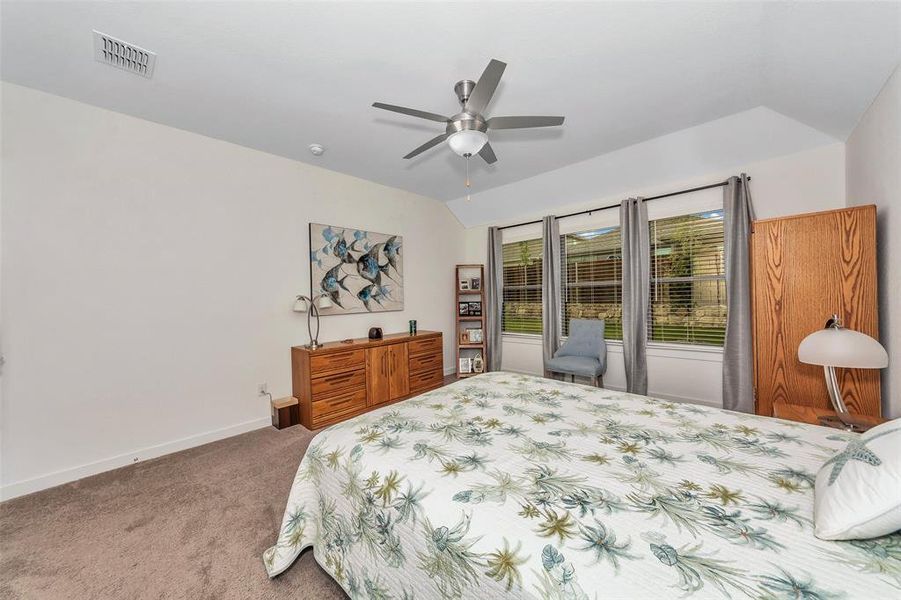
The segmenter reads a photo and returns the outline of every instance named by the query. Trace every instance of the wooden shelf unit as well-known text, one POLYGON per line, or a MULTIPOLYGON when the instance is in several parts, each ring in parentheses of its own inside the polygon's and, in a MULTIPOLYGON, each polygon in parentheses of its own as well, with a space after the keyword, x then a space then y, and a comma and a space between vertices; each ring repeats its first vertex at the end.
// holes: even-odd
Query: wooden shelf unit
POLYGON ((480 352, 466 352, 471 350, 481 351, 483 366, 483 372, 487 371, 487 344, 485 322, 485 289, 484 264, 457 264, 455 270, 455 278, 454 285, 455 289, 456 333, 455 337, 457 378, 465 378, 479 373, 459 373, 460 358, 473 357, 480 352), (460 344, 461 333, 467 329, 482 329, 482 344, 460 344), (481 316, 459 315, 459 302, 481 302, 481 316), (461 278, 471 279, 478 276, 480 283, 479 290, 470 290, 460 289, 461 278))

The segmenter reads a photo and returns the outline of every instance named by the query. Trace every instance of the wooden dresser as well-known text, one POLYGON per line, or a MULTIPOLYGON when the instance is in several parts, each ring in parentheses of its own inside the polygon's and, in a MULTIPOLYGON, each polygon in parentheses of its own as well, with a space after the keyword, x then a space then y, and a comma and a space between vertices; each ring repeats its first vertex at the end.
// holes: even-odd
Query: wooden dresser
MULTIPOLYGON (((786 408, 793 405, 824 411, 831 409, 822 367, 801 363, 798 359, 798 346, 805 336, 823 328, 827 319, 836 312, 845 326, 878 339, 876 247, 876 208, 864 206, 757 221, 753 222, 751 240, 751 273, 756 409, 758 414, 773 416, 775 405, 782 405, 781 417, 803 420, 798 412, 786 408)), ((836 369, 845 402, 852 413, 877 418, 881 416, 879 369, 836 369)))
POLYGON ((443 385, 443 341, 441 332, 422 331, 412 336, 405 333, 385 335, 382 340, 356 339, 348 343, 329 342, 314 350, 296 346, 291 348, 293 394, 300 402, 300 422, 308 429, 317 429, 336 423, 385 404, 401 400, 443 385))

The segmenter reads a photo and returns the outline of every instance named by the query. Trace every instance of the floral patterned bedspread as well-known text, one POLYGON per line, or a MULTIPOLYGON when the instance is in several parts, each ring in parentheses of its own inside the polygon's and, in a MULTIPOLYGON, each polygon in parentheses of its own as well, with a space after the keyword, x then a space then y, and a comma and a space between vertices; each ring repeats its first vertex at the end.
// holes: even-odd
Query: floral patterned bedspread
POLYGON ((416 599, 451 598, 529 598, 576 600, 602 598, 745 598, 766 599, 901 598, 901 533, 861 542, 826 542, 813 537, 813 482, 818 468, 853 435, 822 428, 509 373, 486 373, 358 417, 325 430, 315 437, 298 468, 276 545, 265 552, 264 562, 270 577, 287 569, 303 548, 313 545, 315 557, 352 598, 416 599))

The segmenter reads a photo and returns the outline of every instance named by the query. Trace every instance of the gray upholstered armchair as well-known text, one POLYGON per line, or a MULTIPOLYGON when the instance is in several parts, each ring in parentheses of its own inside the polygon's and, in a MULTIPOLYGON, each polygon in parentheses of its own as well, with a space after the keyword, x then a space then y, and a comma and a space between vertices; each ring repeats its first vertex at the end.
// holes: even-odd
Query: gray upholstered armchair
POLYGON ((605 320, 581 319, 571 319, 568 339, 545 364, 545 370, 552 373, 561 373, 565 375, 569 374, 574 382, 575 376, 587 377, 591 379, 593 385, 603 387, 603 374, 606 369, 606 344, 604 338, 605 320))

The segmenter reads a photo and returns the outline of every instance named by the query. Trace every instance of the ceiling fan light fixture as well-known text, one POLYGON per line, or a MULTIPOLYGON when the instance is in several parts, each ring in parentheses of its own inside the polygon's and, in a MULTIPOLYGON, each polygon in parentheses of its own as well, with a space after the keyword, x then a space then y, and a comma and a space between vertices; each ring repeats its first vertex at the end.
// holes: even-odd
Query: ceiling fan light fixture
POLYGON ((488 141, 488 135, 484 132, 476 130, 463 130, 452 134, 448 138, 448 144, 455 153, 461 156, 472 155, 477 154, 488 141))

